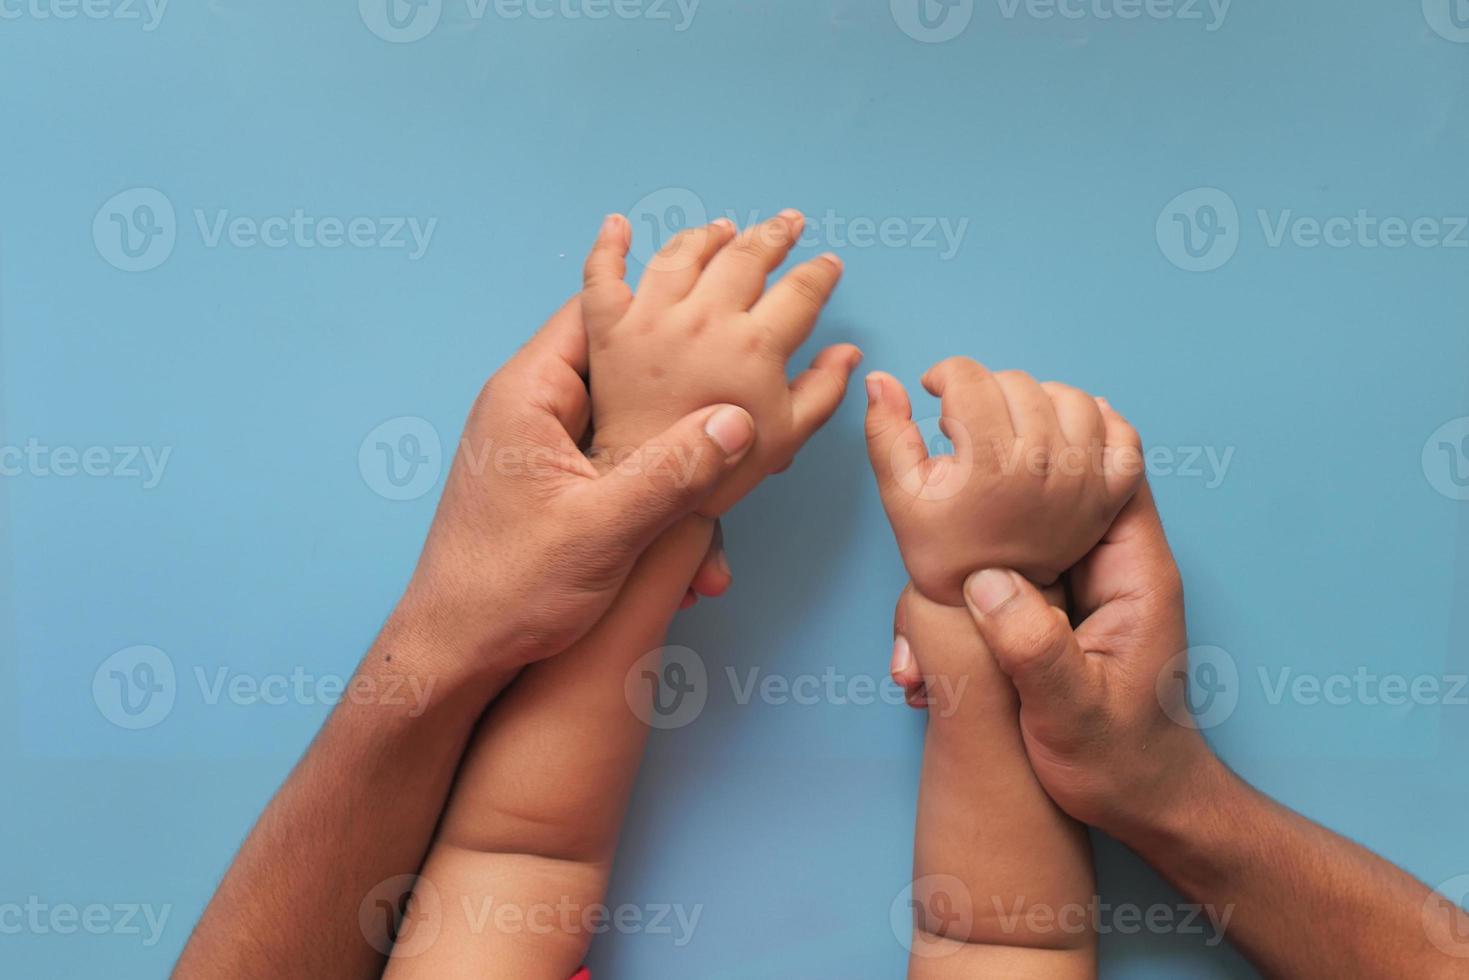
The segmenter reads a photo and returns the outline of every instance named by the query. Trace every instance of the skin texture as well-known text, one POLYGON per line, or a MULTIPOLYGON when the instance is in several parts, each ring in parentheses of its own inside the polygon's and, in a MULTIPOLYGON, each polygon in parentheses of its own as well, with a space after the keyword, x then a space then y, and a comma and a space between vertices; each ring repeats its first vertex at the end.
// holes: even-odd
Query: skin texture
POLYGON ((1047 583, 1098 541, 1137 483, 1135 476, 1106 471, 1124 452, 1137 453, 1138 436, 1123 420, 1080 391, 1060 384, 1040 384, 1018 371, 994 375, 972 360, 953 357, 926 373, 923 386, 943 399, 944 430, 955 444, 953 456, 930 458, 917 433, 907 396, 892 376, 870 374, 867 428, 871 463, 904 560, 914 579, 900 599, 895 620, 894 675, 916 687, 915 699, 929 709, 914 849, 914 939, 908 975, 916 980, 964 976, 1093 977, 1097 940, 1087 920, 1056 920, 1063 910, 1085 908, 1096 891, 1085 829, 1064 815, 1048 797, 1030 769, 1018 719, 1019 701, 1009 680, 985 650, 965 609, 944 600, 960 597, 964 572, 1004 554, 1047 583))
POLYGON ((1134 490, 1142 472, 1142 458, 1137 436, 1115 412, 1105 412, 1091 395, 1053 381, 1042 385, 1021 371, 992 372, 970 358, 954 357, 936 364, 921 379, 925 389, 942 400, 941 428, 955 446, 952 454, 930 457, 902 385, 892 376, 876 372, 869 376, 868 449, 879 491, 914 586, 926 597, 950 606, 962 606, 961 587, 966 575, 982 563, 1015 568, 1042 586, 1050 585, 1093 547, 1134 490))
POLYGON ((624 279, 631 230, 624 218, 611 217, 588 258, 583 296, 586 326, 593 359, 594 456, 617 458, 707 399, 743 406, 754 418, 758 434, 753 449, 699 510, 715 517, 751 490, 763 477, 787 468, 799 447, 828 419, 840 401, 860 353, 852 344, 838 344, 821 351, 807 371, 790 382, 786 363, 808 337, 843 271, 840 260, 830 253, 797 265, 766 291, 766 278, 783 262, 805 226, 800 212, 790 210, 739 233, 728 219, 681 232, 648 264, 634 296, 624 279))
POLYGON ((1028 758, 1045 791, 1071 816, 1106 831, 1134 849, 1192 900, 1230 913, 1225 935, 1269 977, 1469 977, 1469 959, 1446 952, 1469 953, 1469 915, 1387 862, 1264 797, 1225 768, 1189 721, 1179 655, 1188 648, 1181 580, 1150 492, 1145 485, 1125 508, 1102 541, 1069 576, 1072 616, 1052 607, 1024 577, 1008 569, 987 569, 968 579, 964 595, 982 642, 974 646, 1012 679, 1021 702, 1020 722, 1028 758))
MULTIPOLYGON (((605 614, 639 557, 661 534, 701 506, 717 482, 749 449, 754 436, 747 413, 735 406, 703 405, 649 438, 638 451, 647 457, 680 454, 696 463, 677 475, 647 465, 598 470, 578 451, 591 413, 584 377, 588 359, 579 301, 566 305, 489 381, 475 403, 420 562, 403 597, 353 678, 380 691, 429 691, 423 704, 412 699, 342 700, 244 843, 181 955, 176 976, 368 976, 377 974, 390 946, 390 912, 408 889, 400 877, 419 870, 465 746, 484 707, 526 665, 556 654, 580 638, 605 614), (712 436, 708 428, 716 414, 724 420, 712 436)), ((707 529, 677 587, 680 597, 711 544, 707 529)), ((698 578, 728 578, 716 570, 698 578)))
POLYGON ((787 212, 736 237, 732 227, 717 223, 677 236, 648 267, 634 298, 623 280, 629 229, 621 218, 608 219, 587 261, 583 298, 591 356, 595 457, 602 466, 663 428, 689 404, 723 400, 743 407, 756 422, 755 443, 694 515, 677 524, 646 552, 612 608, 582 641, 562 655, 527 669, 480 725, 457 781, 420 888, 438 899, 411 902, 405 941, 389 963, 391 977, 496 977, 564 980, 580 964, 597 932, 587 924, 604 898, 622 820, 645 743, 652 693, 644 672, 658 670, 656 655, 691 575, 710 548, 714 514, 721 513, 767 474, 787 465, 801 445, 836 410, 860 353, 848 344, 829 348, 795 382, 787 382, 786 359, 807 335, 840 274, 840 263, 825 257, 796 266, 766 292, 765 283, 799 235, 800 217, 787 212), (470 921, 461 909, 508 908, 509 919, 470 921), (514 924, 535 917, 539 928, 514 924))

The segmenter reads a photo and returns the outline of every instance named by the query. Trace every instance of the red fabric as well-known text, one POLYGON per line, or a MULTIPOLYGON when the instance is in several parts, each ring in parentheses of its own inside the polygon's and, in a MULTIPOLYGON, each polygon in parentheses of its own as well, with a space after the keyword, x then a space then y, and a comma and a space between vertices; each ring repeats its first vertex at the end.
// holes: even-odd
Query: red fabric
POLYGON ((577 972, 570 980, 590 980, 591 975, 588 969, 583 968, 577 972))

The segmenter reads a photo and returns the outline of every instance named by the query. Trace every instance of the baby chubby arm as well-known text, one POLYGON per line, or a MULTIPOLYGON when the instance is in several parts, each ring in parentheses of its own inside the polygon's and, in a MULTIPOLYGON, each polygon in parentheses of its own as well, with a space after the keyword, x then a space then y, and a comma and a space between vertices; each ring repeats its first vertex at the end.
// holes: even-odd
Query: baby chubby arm
POLYGON ((1049 586, 1099 540, 1136 485, 1136 473, 1118 472, 1116 450, 1130 446, 1135 434, 1108 419, 1093 398, 1069 386, 1038 383, 1020 371, 995 374, 965 357, 936 364, 923 378, 924 388, 943 399, 942 429, 953 443, 953 453, 931 458, 915 423, 907 395, 894 377, 869 375, 868 441, 874 473, 912 582, 901 597, 895 622, 894 675, 908 690, 921 686, 929 715, 916 829, 913 895, 914 928, 910 974, 916 980, 969 976, 1084 978, 1095 974, 1095 937, 1088 912, 1095 891, 1085 830, 1058 811, 1036 779, 1026 753, 1013 686, 999 670, 962 605, 962 583, 967 570, 1005 553, 1035 581, 1049 586))
POLYGON ((710 541, 714 519, 768 474, 782 468, 836 409, 860 353, 848 344, 826 349, 794 382, 786 378, 787 358, 808 336, 842 269, 832 257, 800 264, 767 291, 765 278, 781 264, 800 232, 800 216, 789 212, 737 235, 727 221, 693 229, 674 238, 649 265, 635 298, 623 280, 629 230, 624 219, 609 218, 587 263, 583 300, 591 357, 595 459, 617 467, 678 464, 625 455, 625 447, 641 445, 690 405, 728 401, 755 430, 738 448, 715 432, 710 438, 729 451, 732 469, 695 515, 669 531, 643 555, 611 611, 572 650, 527 670, 481 723, 457 783, 419 892, 389 970, 392 976, 565 979, 580 964, 594 935, 607 929, 600 910, 625 809, 642 753, 653 692, 638 663, 658 648, 710 541))
POLYGON ((914 980, 980 976, 1031 977, 1062 980, 1095 976, 1095 936, 1086 912, 1095 889, 1086 831, 1056 808, 1032 772, 1021 737, 1014 687, 986 651, 966 610, 935 603, 909 587, 900 598, 895 625, 895 660, 907 655, 923 665, 929 723, 926 731, 914 851, 914 937, 910 976, 914 980))
POLYGON ((420 884, 421 892, 433 887, 439 915, 414 921, 429 903, 416 902, 387 974, 391 977, 504 977, 564 980, 581 964, 593 937, 606 926, 601 909, 624 812, 646 740, 646 703, 629 702, 629 694, 650 698, 650 688, 624 683, 637 661, 659 646, 711 539, 712 521, 690 518, 669 532, 642 557, 615 606, 588 636, 558 657, 530 667, 484 718, 467 756, 420 884), (415 949, 414 933, 438 932, 422 950, 415 949))

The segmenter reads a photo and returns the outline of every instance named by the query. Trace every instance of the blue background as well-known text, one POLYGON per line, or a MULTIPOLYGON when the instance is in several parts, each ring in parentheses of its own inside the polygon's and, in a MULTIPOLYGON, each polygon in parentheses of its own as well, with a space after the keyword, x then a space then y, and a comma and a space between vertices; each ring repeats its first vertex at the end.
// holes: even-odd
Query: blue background
MULTIPOLYGON (((1468 249, 1271 246, 1256 215, 1463 216, 1469 46, 1436 33, 1417 3, 1237 0, 1217 31, 1201 20, 1037 17, 980 0, 966 29, 942 44, 905 35, 886 0, 704 0, 686 31, 654 18, 471 18, 463 0, 446 0, 435 30, 410 44, 377 37, 355 3, 172 3, 154 30, 125 19, 0 18, 0 390, 4 445, 172 447, 164 479, 13 474, 0 479, 4 520, 0 706, 6 795, 0 827, 0 903, 145 903, 172 910, 156 944, 136 935, 0 934, 5 975, 155 977, 166 972, 234 849, 326 713, 324 705, 207 704, 193 672, 349 674, 407 577, 438 493, 391 502, 357 460, 365 435, 386 418, 424 417, 450 446, 477 387, 577 284, 580 256, 607 210, 676 224, 675 200, 744 221, 790 204, 818 218, 898 220, 909 242, 811 241, 841 253, 849 272, 811 344, 850 339, 912 387, 925 366, 958 352, 1107 394, 1157 448, 1234 450, 1223 482, 1167 471, 1153 479, 1188 584, 1192 641, 1227 649, 1240 673, 1237 710, 1208 734, 1223 756, 1263 789, 1435 883, 1469 872, 1464 755, 1469 707, 1271 704, 1258 673, 1465 674, 1467 513, 1422 451, 1439 425, 1469 414, 1468 249), (194 211, 266 218, 300 208, 312 216, 438 219, 429 249, 208 247, 194 211), (135 644, 158 647, 178 672, 177 702, 159 725, 138 732, 112 725, 91 684, 104 659, 135 644), (1238 206, 1237 252, 1213 272, 1184 272, 1154 225, 1176 194, 1218 187, 1238 206), (139 187, 159 190, 177 212, 175 247, 155 269, 126 273, 92 223, 112 196, 139 187), (956 255, 910 244, 925 217, 969 224, 956 255)), ((697 723, 652 739, 610 901, 704 906, 692 944, 648 934, 599 941, 592 963, 603 977, 900 976, 906 956, 887 919, 908 872, 922 719, 888 704, 739 704, 718 685, 697 723)), ((866 469, 855 396, 787 474, 769 481, 726 521, 736 587, 680 619, 673 638, 722 667, 884 677, 901 568, 866 469)), ((1105 977, 1251 976, 1238 955, 1189 935, 1110 936, 1103 943, 1105 977)), ((1179 900, 1131 855, 1098 841, 1102 894, 1108 902, 1173 903, 1179 900)))

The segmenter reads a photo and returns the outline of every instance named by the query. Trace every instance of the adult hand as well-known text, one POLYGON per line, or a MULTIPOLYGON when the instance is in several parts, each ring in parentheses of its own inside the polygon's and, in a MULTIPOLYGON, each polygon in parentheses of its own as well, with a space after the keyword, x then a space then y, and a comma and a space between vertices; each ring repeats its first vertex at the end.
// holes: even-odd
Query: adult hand
MULTIPOLYGON (((590 629, 612 602, 637 558, 667 527, 696 509, 753 444, 755 432, 749 412, 731 404, 696 408, 622 456, 616 466, 599 471, 582 452, 590 419, 587 342, 579 297, 567 303, 484 387, 471 411, 432 528, 398 615, 412 624, 429 623, 450 662, 432 666, 456 676, 516 667, 558 653, 590 629)), ((693 586, 703 593, 722 591, 728 580, 719 549, 712 549, 693 586)))
POLYGON ((971 575, 965 583, 964 597, 982 639, 1020 694, 1022 733, 1033 770, 1053 799, 1074 818, 1115 834, 1174 804, 1196 778, 1217 768, 1208 746, 1189 720, 1185 697, 1187 639, 1181 579, 1149 487, 1144 483, 1101 541, 1070 573, 1071 614, 1055 606, 1022 576, 1009 569, 986 569, 971 575))
POLYGON ((1192 722, 1186 698, 1187 644, 1181 581, 1149 489, 1145 485, 1124 509, 1101 544, 1070 573, 1075 626, 1011 569, 983 570, 966 580, 965 599, 984 643, 1018 691, 1023 739, 1032 768, 1049 795, 1071 816, 1105 831, 1133 849, 1189 899, 1202 905, 1216 933, 1227 935, 1264 975, 1329 980, 1339 977, 1463 977, 1469 918, 1451 901, 1364 848, 1292 812, 1250 787, 1215 757, 1192 722))

